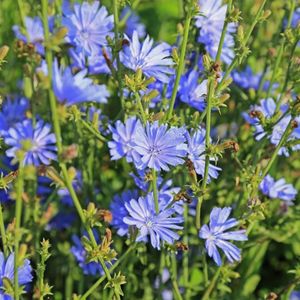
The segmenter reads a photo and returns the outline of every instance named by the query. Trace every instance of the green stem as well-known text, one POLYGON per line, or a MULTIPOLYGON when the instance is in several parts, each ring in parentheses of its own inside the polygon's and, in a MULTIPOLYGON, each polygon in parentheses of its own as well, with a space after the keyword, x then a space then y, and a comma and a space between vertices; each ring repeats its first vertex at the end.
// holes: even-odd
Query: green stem
POLYGON ((22 4, 22 0, 17 0, 18 7, 21 20, 21 21, 24 31, 27 41, 28 44, 30 41, 29 34, 28 34, 25 22, 25 18, 24 9, 22 4))
POLYGON ((18 176, 16 184, 16 197, 15 218, 15 228, 14 249, 14 296, 15 300, 19 300, 19 280, 18 276, 19 250, 19 245, 21 237, 20 229, 21 225, 22 207, 23 202, 22 197, 24 185, 23 170, 23 159, 20 159, 19 170, 18 176))
POLYGON ((290 133, 291 126, 293 121, 292 117, 282 136, 272 155, 272 156, 269 161, 262 174, 261 180, 262 179, 267 175, 275 160, 280 149, 281 148, 288 137, 288 136, 290 133))
POLYGON ((136 92, 134 93, 136 100, 136 102, 140 111, 141 116, 143 124, 146 124, 147 118, 143 105, 141 101, 141 98, 138 92, 136 92))
MULTIPOLYGON (((259 18, 267 1, 268 0, 264 0, 261 5, 255 16, 254 20, 251 25, 246 35, 244 42, 245 45, 247 45, 253 31, 255 27, 259 20, 259 18)), ((220 88, 229 75, 236 66, 238 62, 239 58, 238 56, 235 56, 234 60, 232 62, 225 72, 225 73, 216 90, 218 93, 220 89, 220 88)))
POLYGON ((84 128, 86 129, 98 139, 103 142, 107 142, 107 139, 100 134, 99 132, 87 122, 82 119, 80 119, 80 121, 84 128))
MULTIPOLYGON (((278 72, 278 69, 280 65, 282 58, 285 46, 286 41, 286 37, 284 35, 281 41, 280 47, 278 52, 277 55, 274 67, 270 81, 267 92, 266 99, 268 99, 270 95, 275 78, 278 72)), ((289 14, 287 28, 289 28, 291 24, 292 18, 295 8, 295 2, 297 1, 290 1, 291 3, 291 9, 289 14)))
MULTIPOLYGON (((216 61, 217 63, 220 59, 223 46, 227 30, 228 24, 228 18, 226 18, 222 31, 221 37, 219 42, 218 49, 216 57, 216 61)), ((229 12, 230 14, 232 5, 232 0, 229 0, 227 7, 227 13, 229 12)))
POLYGON ((221 267, 219 267, 211 281, 210 284, 204 294, 202 298, 202 300, 208 300, 210 299, 210 295, 214 288, 218 279, 219 275, 220 275, 221 267))
POLYGON ((120 21, 119 20, 119 13, 118 0, 113 0, 113 5, 114 25, 115 45, 115 54, 117 65, 117 72, 116 74, 118 82, 119 87, 120 99, 123 110, 123 112, 125 108, 125 104, 123 90, 123 83, 122 78, 120 73, 122 70, 122 66, 120 60, 119 51, 118 47, 120 46, 118 45, 119 39, 119 26, 120 21))
POLYGON ((181 294, 181 293, 178 286, 177 279, 177 262, 176 258, 175 253, 172 253, 171 256, 171 277, 173 288, 174 295, 176 300, 183 300, 181 294))
MULTIPOLYGON (((202 193, 204 194, 206 188, 208 176, 210 155, 209 157, 210 140, 211 120, 211 112, 212 100, 214 93, 214 78, 210 78, 208 84, 208 88, 207 107, 206 121, 206 125, 205 146, 206 151, 205 162, 205 166, 203 179, 202 184, 202 193)), ((196 228, 200 230, 201 222, 201 208, 203 200, 204 195, 201 195, 198 199, 196 210, 196 228)))
POLYGON ((1 203, 0 206, 0 230, 2 239, 3 249, 5 257, 9 256, 8 255, 8 251, 7 242, 5 226, 3 214, 2 207, 1 203))
POLYGON ((174 106, 177 94, 180 81, 182 73, 183 73, 185 62, 185 58, 188 39, 191 20, 192 19, 191 10, 190 8, 187 14, 187 15, 184 26, 184 30, 183 39, 181 45, 180 55, 179 64, 177 69, 175 81, 174 86, 172 93, 169 109, 167 113, 166 118, 168 120, 172 117, 174 106))
MULTIPOLYGON (((183 256, 183 276, 185 291, 185 299, 188 300, 190 299, 189 277, 189 251, 184 251, 183 256)), ((186 203, 184 206, 184 232, 183 241, 187 246, 188 242, 188 206, 186 203)))
MULTIPOLYGON (((128 257, 135 248, 136 246, 136 244, 132 244, 127 250, 116 262, 109 270, 110 273, 114 271, 121 263, 123 261, 128 257)), ((101 283, 105 280, 106 276, 105 275, 100 278, 86 291, 84 295, 80 297, 80 300, 84 300, 88 297, 99 287, 101 283)))
POLYGON ((152 183, 153 195, 155 204, 155 208, 156 214, 159 214, 159 209, 158 194, 157 181, 157 177, 156 170, 154 169, 152 169, 152 183))

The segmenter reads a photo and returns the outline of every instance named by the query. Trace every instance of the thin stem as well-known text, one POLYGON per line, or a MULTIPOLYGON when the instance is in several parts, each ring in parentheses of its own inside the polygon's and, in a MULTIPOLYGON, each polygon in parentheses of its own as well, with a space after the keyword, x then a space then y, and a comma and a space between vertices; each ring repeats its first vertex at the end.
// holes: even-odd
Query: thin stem
MULTIPOLYGON (((184 251, 183 256, 183 276, 185 291, 185 299, 188 300, 190 299, 189 277, 189 251, 184 251)), ((188 244, 188 206, 186 203, 184 206, 184 231, 183 242, 186 244, 188 244)))
POLYGON ((8 255, 8 251, 7 242, 5 226, 3 214, 2 210, 2 206, 0 203, 0 229, 2 241, 4 254, 6 258, 8 255))
POLYGON ((147 120, 147 117, 143 106, 141 100, 141 98, 138 92, 136 92, 134 93, 136 100, 137 104, 140 112, 143 124, 145 124, 147 120))
MULTIPOLYGON (((210 141, 211 119, 211 112, 212 100, 214 93, 214 78, 210 78, 208 84, 208 91, 207 104, 206 125, 205 146, 206 151, 205 162, 205 166, 203 179, 202 184, 202 193, 204 193, 206 188, 208 178, 209 164, 210 157, 208 152, 210 145, 210 141)), ((201 222, 201 208, 203 200, 203 195, 201 195, 198 199, 196 210, 196 228, 200 230, 201 222)))
MULTIPOLYGON (((223 46, 227 30, 228 24, 228 18, 226 18, 222 31, 221 37, 219 42, 218 49, 216 57, 216 61, 217 63, 220 59, 223 46)), ((229 11, 229 13, 231 12, 232 0, 229 0, 227 7, 227 14, 229 11)))
POLYGON ((262 174, 262 180, 267 175, 275 160, 280 149, 283 145, 287 138, 290 133, 291 126, 293 121, 292 117, 282 136, 272 155, 272 156, 269 161, 262 174))
MULTIPOLYGON (((278 52, 277 55, 274 67, 270 81, 267 92, 266 99, 268 99, 270 95, 275 78, 278 72, 278 69, 280 65, 282 58, 286 41, 286 37, 284 35, 281 41, 280 47, 278 52)), ((289 28, 291 24, 292 18, 295 8, 295 2, 297 1, 290 1, 291 3, 291 9, 289 14, 287 28, 289 28)))
MULTIPOLYGON (((127 250, 114 264, 109 270, 110 273, 112 273, 128 256, 135 248, 136 246, 136 244, 132 244, 127 250)), ((99 287, 101 283, 105 280, 106 276, 105 275, 100 278, 86 291, 84 295, 80 297, 80 300, 84 300, 88 297, 99 287)))
MULTIPOLYGON (((254 20, 251 25, 247 33, 244 41, 245 45, 247 45, 253 31, 255 27, 259 20, 259 18, 267 1, 268 0, 264 0, 261 5, 255 16, 254 20)), ((235 57, 225 72, 225 73, 216 90, 217 92, 219 91, 222 84, 224 82, 235 67, 237 65, 239 58, 240 57, 236 56, 235 57)))
POLYGON ((28 44, 30 41, 29 34, 28 34, 25 22, 25 18, 24 9, 22 4, 22 0, 17 0, 18 8, 21 20, 21 21, 24 31, 27 41, 28 44))
POLYGON ((175 253, 172 253, 171 256, 171 276, 173 288, 175 299, 179 300, 183 300, 181 294, 181 293, 178 286, 177 279, 177 263, 175 253))
POLYGON ((96 128, 92 127, 89 123, 81 119, 80 120, 80 121, 84 128, 86 129, 98 139, 103 142, 107 142, 107 139, 104 137, 98 132, 97 132, 96 128))
POLYGON ((22 206, 23 202, 22 197, 24 185, 23 170, 23 159, 20 159, 19 171, 17 180, 16 185, 16 197, 15 218, 15 228, 14 249, 14 296, 15 300, 19 300, 19 286, 18 269, 19 255, 20 231, 21 224, 22 210, 22 206))
POLYGON ((157 181, 157 177, 156 170, 154 169, 152 169, 152 183, 153 195, 155 204, 155 208, 156 214, 159 214, 159 209, 158 194, 157 181))
POLYGON ((121 65, 118 46, 119 38, 119 28, 120 24, 119 17, 119 13, 118 0, 113 0, 113 5, 114 25, 115 45, 115 54, 117 65, 117 72, 116 74, 117 78, 119 87, 120 99, 123 110, 124 112, 125 106, 123 90, 123 83, 122 78, 120 73, 122 69, 122 65, 121 65))
POLYGON ((175 102, 181 77, 182 74, 184 69, 185 61, 185 57, 188 39, 191 20, 192 19, 191 8, 187 13, 187 15, 184 26, 184 31, 183 38, 181 46, 179 63, 178 65, 174 86, 172 93, 169 109, 166 116, 167 120, 169 120, 172 116, 175 102))
POLYGON ((210 284, 204 294, 202 298, 202 300, 208 300, 210 299, 210 295, 214 288, 218 279, 219 275, 220 275, 221 267, 219 267, 211 281, 210 284))

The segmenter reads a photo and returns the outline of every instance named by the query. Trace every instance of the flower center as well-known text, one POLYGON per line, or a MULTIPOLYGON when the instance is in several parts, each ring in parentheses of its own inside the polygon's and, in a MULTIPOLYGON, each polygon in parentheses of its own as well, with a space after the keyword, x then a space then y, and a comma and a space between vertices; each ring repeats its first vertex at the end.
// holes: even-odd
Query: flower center
POLYGON ((88 31, 84 30, 83 29, 80 33, 81 38, 84 40, 88 40, 90 37, 90 35, 88 31))

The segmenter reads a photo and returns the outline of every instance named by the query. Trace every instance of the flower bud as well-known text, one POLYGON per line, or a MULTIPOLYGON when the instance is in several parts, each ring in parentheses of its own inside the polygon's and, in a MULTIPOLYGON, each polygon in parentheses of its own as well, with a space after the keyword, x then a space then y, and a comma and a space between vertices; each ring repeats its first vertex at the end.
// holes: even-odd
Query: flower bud
POLYGON ((1 47, 0 50, 0 64, 3 60, 4 62, 4 60, 7 55, 9 51, 9 47, 5 45, 1 47))

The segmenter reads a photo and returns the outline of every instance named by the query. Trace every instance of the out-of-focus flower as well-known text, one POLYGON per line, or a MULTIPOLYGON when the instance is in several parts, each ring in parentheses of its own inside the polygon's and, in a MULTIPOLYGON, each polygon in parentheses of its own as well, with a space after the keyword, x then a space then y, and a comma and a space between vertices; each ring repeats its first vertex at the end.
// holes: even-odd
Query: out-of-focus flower
MULTIPOLYGON (((200 8, 199 14, 196 17, 196 21, 195 25, 200 29, 198 40, 201 43, 205 45, 205 49, 214 60, 217 54, 219 44, 225 20, 226 16, 226 5, 222 5, 222 0, 213 0, 209 1, 203 0, 198 1, 200 8)), ((234 56, 234 42, 233 33, 236 31, 236 27, 234 23, 229 23, 227 29, 221 54, 221 60, 227 64, 230 64, 234 56)))
POLYGON ((278 180, 277 181, 269 175, 267 175, 260 184, 260 189, 264 195, 265 195, 273 199, 275 198, 283 200, 288 202, 288 204, 292 204, 292 202, 295 198, 297 194, 297 190, 294 188, 292 184, 287 184, 284 178, 282 178, 278 180))
POLYGON ((143 126, 139 126, 136 130, 131 144, 134 150, 139 156, 136 156, 134 161, 138 169, 152 168, 158 171, 162 170, 169 171, 169 165, 174 166, 185 163, 183 158, 187 152, 187 148, 184 135, 185 129, 183 128, 171 127, 169 130, 167 125, 160 125, 156 120, 153 124, 147 123, 145 129, 143 126))
MULTIPOLYGON (((185 134, 187 141, 188 146, 187 150, 188 154, 188 160, 189 158, 192 162, 194 166, 196 173, 204 177, 205 163, 205 129, 201 128, 198 129, 191 135, 187 130, 185 134)), ((208 182, 210 182, 211 178, 217 178, 219 174, 218 173, 222 169, 218 167, 211 164, 209 164, 208 175, 208 182)), ((213 161, 216 159, 210 156, 210 160, 213 161)))
POLYGON ((128 212, 125 206, 125 204, 130 202, 130 200, 134 199, 138 199, 138 194, 137 190, 126 190, 128 191, 124 191, 121 195, 115 195, 110 205, 110 210, 112 214, 112 220, 111 225, 115 228, 117 229, 117 234, 121 236, 127 235, 128 231, 128 225, 123 221, 124 217, 128 216, 128 212))
POLYGON ((59 102, 68 106, 92 101, 100 103, 106 103, 108 98, 110 94, 105 85, 99 85, 93 83, 92 79, 86 77, 88 71, 85 69, 74 75, 72 72, 70 67, 66 67, 65 69, 58 67, 58 63, 55 59, 53 67, 53 89, 56 96, 59 102))
POLYGON ((194 69, 182 76, 180 82, 180 87, 179 91, 180 99, 181 101, 186 103, 192 107, 200 111, 204 110, 206 106, 205 98, 207 93, 207 80, 204 80, 200 83, 198 83, 199 78, 200 74, 195 70, 194 69))
MULTIPOLYGON (((14 280, 14 253, 10 253, 7 259, 5 259, 4 255, 1 251, 0 254, 0 275, 1 279, 0 284, 0 299, 7 300, 13 300, 13 297, 10 296, 4 292, 3 287, 3 283, 2 278, 8 278, 13 284, 14 280)), ((20 286, 23 286, 31 282, 33 278, 32 273, 32 268, 29 260, 25 259, 22 266, 18 267, 18 282, 20 286)))
POLYGON ((67 38, 67 42, 69 42, 76 47, 78 51, 82 51, 87 54, 99 53, 101 47, 107 44, 106 36, 112 37, 113 35, 112 31, 113 27, 113 16, 109 16, 107 10, 104 6, 100 6, 99 0, 92 3, 84 2, 81 4, 74 4, 74 11, 70 13, 69 9, 65 10, 63 19, 62 23, 68 30, 67 38))
POLYGON ((132 11, 129 6, 126 6, 122 11, 120 17, 121 21, 122 20, 126 17, 127 19, 125 23, 125 28, 124 30, 127 36, 132 37, 134 31, 137 31, 139 39, 140 38, 144 38, 146 34, 146 32, 145 25, 140 22, 140 20, 139 16, 132 11), (129 14, 129 18, 128 16, 129 14))
POLYGON ((56 160, 57 156, 55 143, 56 143, 55 135, 51 132, 51 128, 50 124, 45 123, 41 120, 37 121, 35 125, 33 124, 32 120, 29 119, 17 124, 14 128, 10 128, 4 140, 6 144, 11 147, 5 152, 8 157, 17 158, 17 152, 21 150, 24 152, 24 161, 23 161, 25 165, 33 165, 37 166, 41 164, 48 165, 51 163, 51 160, 56 160))
POLYGON ((26 118, 26 111, 28 110, 29 106, 28 100, 22 97, 20 98, 13 99, 9 98, 5 99, 5 100, 1 108, 0 115, 0 134, 3 138, 8 132, 9 128, 13 127, 18 123, 22 121, 26 118))
POLYGON ((58 212, 50 221, 47 225, 46 228, 47 231, 56 230, 64 230, 68 228, 74 223, 76 219, 76 215, 73 213, 69 212, 65 212, 61 211, 62 212, 58 212))
POLYGON ((24 20, 26 31, 28 35, 29 40, 28 40, 26 35, 23 33, 18 25, 13 25, 13 30, 17 38, 27 43, 32 43, 36 48, 37 52, 43 55, 44 53, 44 48, 43 44, 44 40, 44 34, 43 25, 41 19, 38 17, 31 18, 26 16, 24 20))
POLYGON ((129 46, 125 45, 123 49, 120 53, 120 58, 122 62, 126 67, 135 71, 141 69, 144 74, 148 77, 153 77, 158 80, 165 83, 169 82, 169 75, 174 74, 174 69, 170 67, 174 64, 174 63, 170 56, 171 48, 168 44, 164 43, 159 44, 153 47, 153 41, 148 35, 142 44, 140 43, 137 31, 133 31, 132 39, 128 38, 129 42, 129 46))
POLYGON ((170 208, 162 210, 157 214, 155 213, 153 194, 149 194, 145 197, 141 197, 137 200, 131 200, 127 203, 124 204, 129 214, 129 216, 124 217, 124 222, 129 225, 136 226, 139 230, 139 234, 136 241, 144 240, 149 234, 150 236, 151 245, 156 249, 160 250, 162 241, 172 244, 179 239, 179 235, 172 230, 179 230, 184 227, 177 225, 183 223, 183 218, 178 216, 173 216, 175 212, 173 208, 170 208))
POLYGON ((199 233, 199 237, 206 240, 205 246, 209 256, 213 258, 217 265, 220 266, 222 263, 221 257, 217 248, 220 248, 225 254, 228 260, 232 263, 241 259, 241 253, 240 249, 227 240, 242 241, 247 241, 246 230, 240 230, 228 232, 224 232, 229 229, 239 224, 235 218, 228 219, 231 212, 231 207, 219 208, 215 207, 211 212, 210 217, 210 221, 209 225, 203 225, 199 233))
MULTIPOLYGON (((72 67, 78 68, 78 69, 82 70, 87 68, 88 69, 88 73, 92 75, 99 74, 110 74, 111 72, 107 64, 104 56, 101 50, 99 53, 90 55, 86 55, 82 52, 78 52, 71 48, 69 52, 73 62, 72 67)), ((105 50, 108 55, 111 60, 112 55, 109 50, 105 50)))
POLYGON ((139 120, 135 117, 131 117, 126 120, 125 124, 118 120, 115 124, 115 127, 110 126, 110 131, 111 129, 113 141, 107 142, 110 149, 110 153, 113 161, 124 157, 125 157, 128 162, 133 162, 133 146, 131 145, 133 141, 133 136, 137 129, 141 124, 139 120))
POLYGON ((75 235, 72 236, 73 246, 71 247, 71 251, 75 258, 80 268, 83 270, 84 274, 89 275, 94 275, 98 274, 103 275, 104 273, 102 268, 100 264, 96 262, 87 262, 86 259, 86 250, 85 250, 79 237, 75 235))

